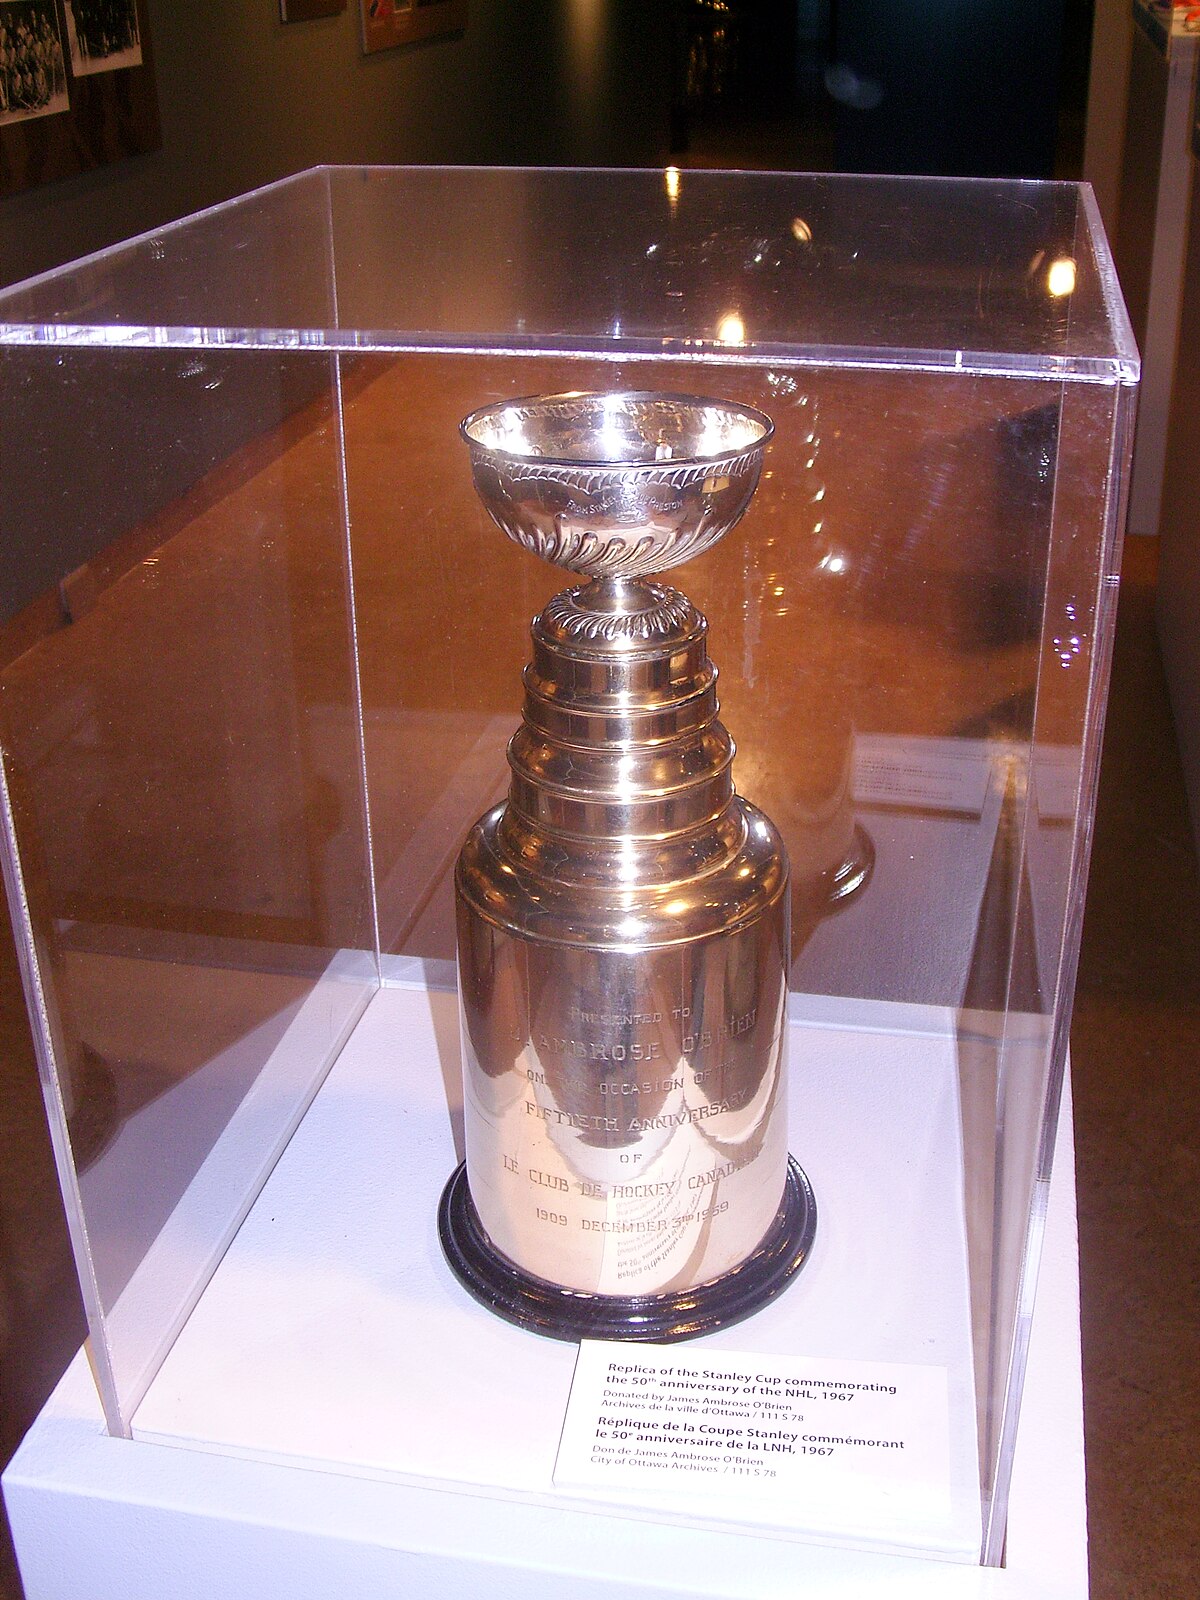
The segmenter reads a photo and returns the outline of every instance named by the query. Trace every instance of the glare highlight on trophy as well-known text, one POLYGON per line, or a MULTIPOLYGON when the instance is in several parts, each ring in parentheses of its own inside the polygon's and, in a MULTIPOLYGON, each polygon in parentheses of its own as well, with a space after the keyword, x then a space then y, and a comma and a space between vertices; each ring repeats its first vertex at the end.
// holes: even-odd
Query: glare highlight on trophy
POLYGON ((491 517, 513 541, 587 580, 557 595, 533 622, 522 722, 509 744, 509 798, 478 821, 462 847, 456 873, 466 1158, 443 1193, 438 1225, 449 1264, 474 1296, 508 1320, 554 1337, 665 1340, 693 1337, 738 1320, 774 1298, 808 1258, 817 1214, 809 1183, 786 1149, 786 1063, 789 906, 787 854, 771 821, 733 790, 733 743, 720 722, 705 620, 682 592, 650 578, 710 548, 739 520, 753 497, 772 423, 759 411, 723 401, 652 392, 545 396, 486 407, 462 422, 476 488, 491 517))

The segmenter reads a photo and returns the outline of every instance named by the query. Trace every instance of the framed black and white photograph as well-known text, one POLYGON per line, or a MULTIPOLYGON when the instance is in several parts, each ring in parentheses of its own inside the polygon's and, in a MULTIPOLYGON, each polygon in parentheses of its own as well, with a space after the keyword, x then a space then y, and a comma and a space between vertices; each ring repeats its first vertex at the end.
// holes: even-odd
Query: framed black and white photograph
POLYGON ((143 60, 136 0, 65 0, 72 73, 77 77, 140 66, 143 60))
POLYGON ((69 97, 65 59, 55 0, 0 0, 0 125, 22 122, 69 111, 69 97))
POLYGON ((146 0, 0 0, 0 196, 23 191, 158 148, 161 136, 146 0))

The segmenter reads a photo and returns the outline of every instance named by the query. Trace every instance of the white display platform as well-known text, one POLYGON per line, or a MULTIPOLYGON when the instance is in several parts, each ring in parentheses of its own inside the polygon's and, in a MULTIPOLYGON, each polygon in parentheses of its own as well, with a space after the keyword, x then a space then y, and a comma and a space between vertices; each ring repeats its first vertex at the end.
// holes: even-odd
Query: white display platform
MULTIPOLYGON (((431 1488, 113 1438, 104 1434, 99 1404, 81 1351, 4 1476, 5 1496, 30 1600, 237 1600, 284 1592, 293 1600, 326 1600, 332 1595, 449 1600, 482 1593, 501 1599, 660 1600, 687 1594, 698 1600, 756 1600, 801 1594, 843 1600, 1085 1600, 1087 1584, 1073 1160, 1068 1099, 1060 1126, 1011 1496, 1004 1569, 820 1546, 745 1532, 713 1531, 431 1488)), ((298 1410, 315 1397, 296 1395, 298 1410)))
MULTIPOLYGON (((460 1101, 456 996, 414 985, 376 994, 132 1419, 135 1439, 564 1504, 575 1499, 641 1516, 649 1511, 711 1526, 728 1521, 721 1504, 656 1498, 644 1490, 556 1491, 552 1475, 576 1358, 575 1346, 528 1335, 488 1313, 464 1292, 444 1263, 434 1224, 439 1193, 457 1160, 446 1104, 460 1101)), ((833 1526, 826 1510, 815 1524, 805 1504, 766 1500, 738 1511, 737 1517, 785 1532, 978 1560, 980 1521, 962 1147, 955 1039, 944 1031, 883 1031, 889 1018, 928 1023, 943 1016, 935 1010, 823 1000, 825 1013, 870 1015, 875 1027, 792 1023, 789 1091, 791 1148, 813 1181, 820 1216, 812 1257, 788 1292, 754 1318, 702 1341, 707 1348, 932 1368, 944 1374, 950 1414, 929 1417, 947 1456, 947 1494, 924 1516, 863 1518, 852 1504, 833 1526)))

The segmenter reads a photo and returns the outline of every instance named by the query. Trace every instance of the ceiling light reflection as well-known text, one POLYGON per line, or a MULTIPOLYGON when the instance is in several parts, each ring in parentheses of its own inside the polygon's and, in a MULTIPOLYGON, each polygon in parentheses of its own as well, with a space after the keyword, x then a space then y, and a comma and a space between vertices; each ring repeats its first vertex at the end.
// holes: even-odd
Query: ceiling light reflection
POLYGON ((1076 284, 1076 263, 1072 258, 1057 258, 1051 263, 1047 273, 1047 289, 1050 295, 1056 297, 1067 297, 1074 291, 1076 284))
POLYGON ((745 325, 740 315, 735 312, 731 312, 723 316, 717 328, 716 338, 717 342, 728 345, 744 345, 746 341, 746 332, 745 325))

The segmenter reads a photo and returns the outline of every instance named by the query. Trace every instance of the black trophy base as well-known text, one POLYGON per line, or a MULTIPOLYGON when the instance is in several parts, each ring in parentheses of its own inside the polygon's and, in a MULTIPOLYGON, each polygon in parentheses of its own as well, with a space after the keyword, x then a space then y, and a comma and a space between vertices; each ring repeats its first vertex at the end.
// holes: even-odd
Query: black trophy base
POLYGON ((448 1263, 464 1287, 489 1310, 524 1329, 565 1341, 588 1339, 665 1343, 698 1337, 742 1320, 775 1298, 804 1265, 810 1253, 816 1226, 816 1203, 808 1178, 790 1156, 783 1201, 764 1239, 745 1261, 719 1278, 693 1288, 659 1295, 623 1296, 576 1291, 550 1283, 518 1267, 494 1247, 483 1228, 469 1191, 465 1163, 458 1167, 443 1191, 438 1212, 439 1237, 448 1263))

